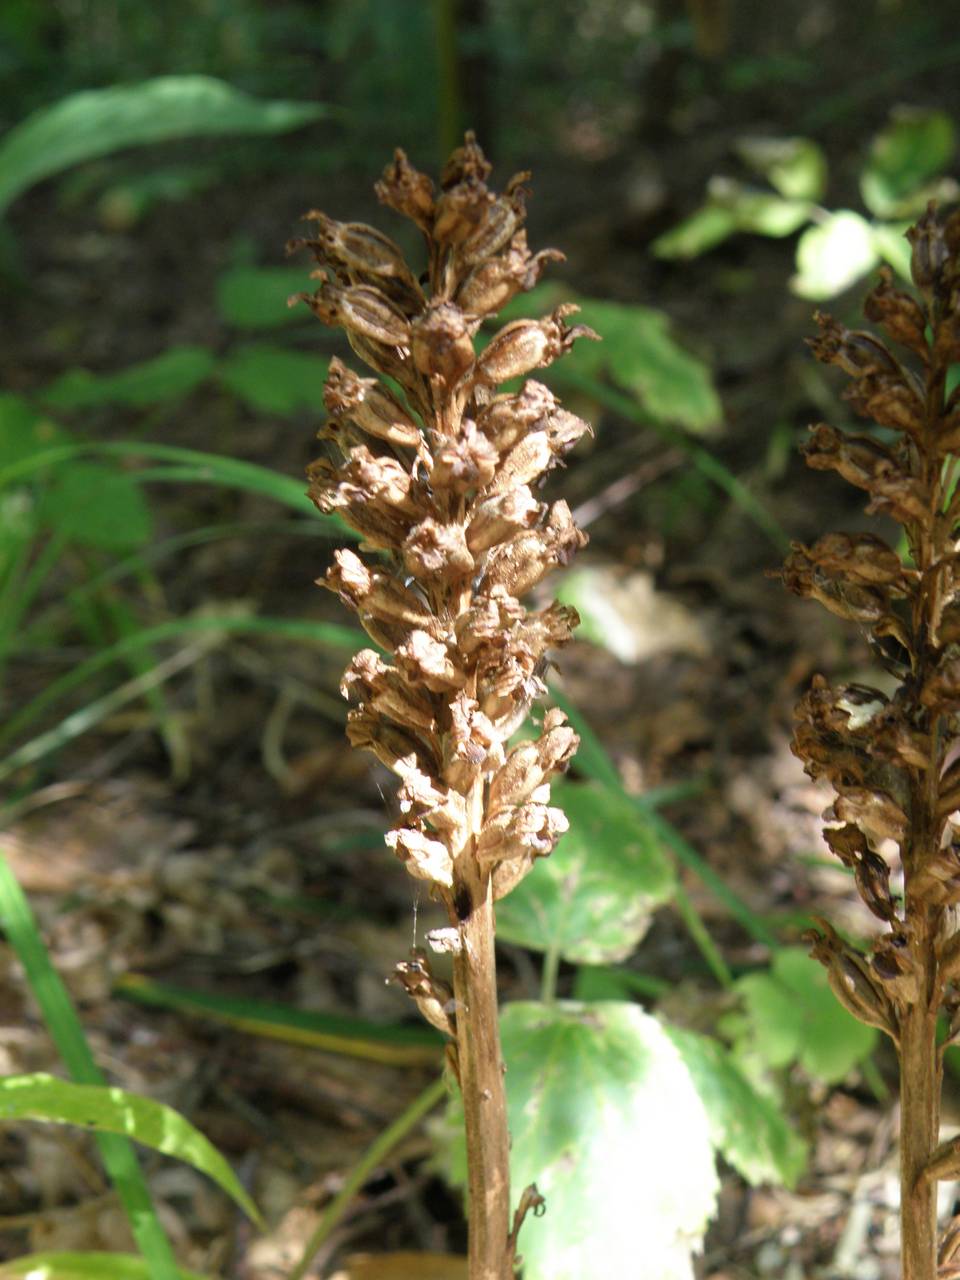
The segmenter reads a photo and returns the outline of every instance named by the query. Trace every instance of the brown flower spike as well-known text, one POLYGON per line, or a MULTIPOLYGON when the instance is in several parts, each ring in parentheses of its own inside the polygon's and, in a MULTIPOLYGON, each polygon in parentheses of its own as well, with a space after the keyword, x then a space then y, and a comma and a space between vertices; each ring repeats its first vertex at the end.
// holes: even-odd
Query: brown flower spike
MULTIPOLYGON (((579 741, 558 710, 547 711, 539 738, 508 747, 534 699, 544 693, 548 651, 569 641, 577 613, 556 603, 532 612, 521 601, 555 566, 565 564, 586 541, 563 500, 547 505, 535 495, 542 478, 589 429, 528 374, 555 361, 591 330, 567 322, 576 308, 565 304, 541 319, 508 322, 478 353, 477 331, 518 292, 532 288, 557 252, 529 253, 523 228, 526 173, 514 177, 500 196, 486 186, 490 165, 470 133, 444 166, 439 190, 398 151, 376 187, 378 198, 417 224, 426 240, 427 271, 418 277, 392 240, 372 228, 309 213, 315 235, 290 244, 314 252, 316 292, 298 295, 324 323, 342 327, 358 359, 401 389, 332 361, 324 396, 330 419, 320 435, 332 444, 334 457, 312 465, 310 496, 322 512, 335 512, 361 536, 360 551, 339 550, 322 584, 337 592, 387 657, 367 648, 352 659, 341 688, 353 704, 346 729, 352 745, 367 749, 399 777, 399 822, 386 844, 446 907, 451 925, 428 940, 454 956, 452 996, 433 978, 424 952, 397 966, 396 976, 427 1018, 451 1038, 448 1055, 463 1093, 467 1135, 470 1280, 512 1280, 518 1221, 509 1218, 508 1137, 497 1014, 493 902, 516 886, 566 829, 564 814, 549 805, 549 779, 568 764, 579 741), (500 383, 525 377, 519 391, 497 394, 500 383)), ((521 1197, 522 1205, 539 1203, 534 1188, 521 1197)))
POLYGON ((865 313, 901 351, 870 332, 848 330, 827 316, 817 316, 821 335, 811 343, 818 360, 840 366, 851 380, 845 396, 856 412, 882 429, 874 435, 848 435, 824 424, 816 426, 804 451, 811 468, 835 471, 869 495, 868 512, 885 515, 902 526, 910 556, 904 559, 880 537, 862 533, 829 533, 810 547, 795 544, 782 572, 787 588, 860 625, 882 667, 895 679, 892 693, 856 684, 832 689, 819 675, 798 707, 794 749, 811 777, 828 779, 836 793, 824 835, 832 851, 853 871, 861 898, 886 928, 868 958, 846 944, 826 922, 808 936, 838 998, 856 1017, 892 1036, 901 1063, 901 1203, 903 1280, 960 1277, 960 1220, 953 1223, 936 1249, 936 1180, 960 1176, 960 1144, 938 1145, 943 1049, 960 1036, 960 560, 960 489, 957 485, 960 444, 960 392, 946 390, 949 367, 960 361, 960 211, 941 221, 933 205, 907 234, 912 246, 911 272, 919 297, 896 288, 887 269, 866 301, 865 313), (898 860, 903 874, 903 900, 891 892, 890 859, 898 860), (937 1045, 937 1019, 942 1012, 948 1019, 948 1039, 937 1045))

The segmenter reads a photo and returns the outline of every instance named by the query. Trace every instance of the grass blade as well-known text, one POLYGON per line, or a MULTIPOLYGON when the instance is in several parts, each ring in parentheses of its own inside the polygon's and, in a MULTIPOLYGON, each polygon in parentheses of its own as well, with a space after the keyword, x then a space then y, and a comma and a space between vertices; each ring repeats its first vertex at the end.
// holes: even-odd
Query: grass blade
MULTIPOLYGON (((71 999, 54 968, 30 907, 5 858, 0 853, 0 926, 24 969, 28 985, 39 1006, 46 1025, 72 1079, 79 1084, 101 1085, 106 1083, 94 1060, 71 999)), ((179 1280, 179 1273, 169 1241, 155 1212, 149 1191, 132 1144, 127 1138, 112 1134, 97 1134, 96 1139, 106 1170, 126 1212, 134 1237, 148 1265, 151 1280, 179 1280)))

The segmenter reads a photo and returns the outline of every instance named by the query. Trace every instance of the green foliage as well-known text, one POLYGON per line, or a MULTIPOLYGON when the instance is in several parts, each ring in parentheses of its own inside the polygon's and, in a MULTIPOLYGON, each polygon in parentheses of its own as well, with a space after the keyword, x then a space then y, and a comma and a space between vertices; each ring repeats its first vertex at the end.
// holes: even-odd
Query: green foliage
POLYGON ((78 163, 129 147, 189 137, 231 134, 271 134, 293 129, 324 116, 326 110, 318 104, 275 101, 265 103, 208 76, 163 76, 134 85, 79 92, 39 110, 9 131, 0 143, 0 214, 27 188, 78 163))
POLYGON ((327 373, 327 361, 315 355, 262 344, 251 344, 232 353, 219 365, 218 376, 223 386, 257 412, 293 415, 309 409, 315 411, 322 406, 323 383, 327 373))
POLYGON ((241 265, 229 269, 220 276, 217 286, 217 306, 221 317, 226 324, 243 329, 260 329, 281 327, 302 321, 306 314, 303 308, 290 307, 287 302, 291 296, 308 288, 307 272, 301 267, 258 267, 241 265))
MULTIPOLYGON (((511 1140, 511 1179, 517 1195, 534 1180, 548 1203, 544 1219, 527 1218, 519 1238, 526 1280, 597 1280, 636 1274, 641 1259, 643 1274, 662 1280, 691 1280, 690 1254, 713 1209, 717 1184, 708 1118, 680 1054, 658 1021, 633 1004, 606 1002, 591 1005, 565 1001, 551 1006, 529 1002, 509 1004, 501 1017, 511 1140)), ((457 1135, 446 1155, 448 1174, 458 1185, 465 1183, 465 1158, 455 1102, 450 1106, 457 1135)))
POLYGON ((552 786, 552 802, 564 810, 570 823, 570 831, 562 837, 550 858, 544 860, 497 906, 498 935, 537 951, 557 951, 562 958, 575 963, 600 964, 622 960, 632 953, 648 928, 652 911, 672 897, 674 873, 647 821, 628 800, 599 785, 558 782, 552 786))
POLYGON ((69 370, 42 392, 43 403, 53 409, 79 410, 107 405, 141 408, 176 402, 190 394, 211 372, 215 363, 213 355, 205 349, 196 347, 174 347, 154 358, 128 367, 114 374, 95 375, 84 369, 69 370))
POLYGON ((712 1141, 718 1152, 753 1186, 767 1181, 793 1187, 806 1164, 806 1146, 784 1119, 781 1108, 768 1097, 758 1092, 738 1066, 735 1057, 716 1038, 667 1025, 664 1030, 681 1055, 707 1113, 712 1141))
POLYGON ((804 138, 751 138, 741 140, 736 150, 746 165, 769 182, 777 194, 750 188, 728 178, 714 178, 709 182, 707 204, 653 241, 653 252, 663 258, 693 258, 713 248, 738 231, 777 237, 789 235, 809 223, 796 245, 796 271, 790 286, 799 296, 816 300, 834 297, 862 278, 883 258, 909 281, 909 248, 901 238, 909 220, 921 212, 930 198, 952 198, 958 193, 957 183, 941 175, 953 159, 957 138, 952 120, 942 111, 904 107, 893 112, 887 125, 873 138, 860 175, 861 196, 871 219, 851 210, 828 211, 819 206, 826 188, 826 159, 815 141, 804 138))
POLYGON ((829 1083, 837 1082, 870 1055, 876 1046, 879 1032, 853 1018, 837 1000, 829 986, 824 968, 811 960, 804 948, 779 948, 773 955, 769 973, 753 973, 739 979, 736 984, 743 1001, 743 1012, 726 1018, 724 1029, 733 1039, 739 1059, 769 1068, 783 1068, 797 1061, 811 1076, 829 1083))
POLYGON ((106 551, 128 551, 146 543, 151 537, 153 524, 150 511, 137 480, 129 474, 104 464, 78 462, 72 466, 59 468, 45 491, 39 509, 40 518, 65 541, 106 551))
POLYGON ((607 378, 634 395, 642 409, 657 421, 677 424, 698 435, 715 430, 722 419, 722 410, 708 365, 683 347, 672 334, 669 318, 661 311, 641 306, 579 296, 561 284, 548 282, 519 297, 500 314, 504 320, 547 312, 563 301, 574 301, 582 310, 577 320, 594 328, 603 340, 599 343, 579 342, 556 369, 544 371, 545 381, 557 380, 558 385, 584 378, 607 378))
POLYGON ((258 1210, 225 1160, 201 1133, 182 1116, 168 1106, 116 1087, 72 1083, 43 1073, 5 1077, 0 1080, 0 1121, 29 1121, 71 1125, 101 1132, 128 1136, 140 1143, 189 1164, 212 1179, 253 1219, 259 1220, 258 1210))

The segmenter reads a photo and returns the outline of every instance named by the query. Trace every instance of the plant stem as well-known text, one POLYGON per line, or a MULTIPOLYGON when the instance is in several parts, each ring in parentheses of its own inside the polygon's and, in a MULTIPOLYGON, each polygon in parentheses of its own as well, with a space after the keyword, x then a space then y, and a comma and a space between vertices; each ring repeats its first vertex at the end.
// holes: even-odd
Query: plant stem
POLYGON ((473 857, 462 857, 462 875, 477 878, 464 886, 474 895, 472 909, 460 925, 461 949, 454 962, 454 991, 456 1009, 458 1067, 464 1107, 468 1166, 469 1280, 514 1280, 507 1245, 510 1227, 509 1144, 504 1076, 499 1030, 494 941, 493 887, 489 876, 483 886, 473 857))
POLYGON ((937 1145, 940 1113, 941 1071, 936 1044, 936 1011, 924 998, 905 1008, 901 1026, 901 1248, 903 1280, 934 1280, 937 1273, 936 1218, 936 1179, 923 1177, 923 1171, 937 1145))
POLYGON ((560 958, 560 950, 556 944, 551 944, 544 955, 543 965, 541 977, 541 1001, 548 1005, 555 1002, 560 958))

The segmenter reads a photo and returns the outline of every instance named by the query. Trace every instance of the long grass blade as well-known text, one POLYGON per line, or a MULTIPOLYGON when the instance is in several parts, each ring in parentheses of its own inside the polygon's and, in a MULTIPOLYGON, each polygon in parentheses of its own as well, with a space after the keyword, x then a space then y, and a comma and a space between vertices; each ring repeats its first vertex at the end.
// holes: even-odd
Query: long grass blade
MULTIPOLYGON (((94 1060, 72 1001, 53 965, 28 902, 5 858, 0 852, 0 926, 23 967, 28 985, 41 1010, 45 1023, 71 1077, 76 1083, 103 1085, 107 1083, 94 1060)), ((150 1194, 131 1141, 119 1135, 97 1134, 96 1139, 106 1170, 127 1215, 133 1235, 149 1266, 151 1280, 179 1280, 179 1273, 169 1241, 154 1209, 150 1194)))

